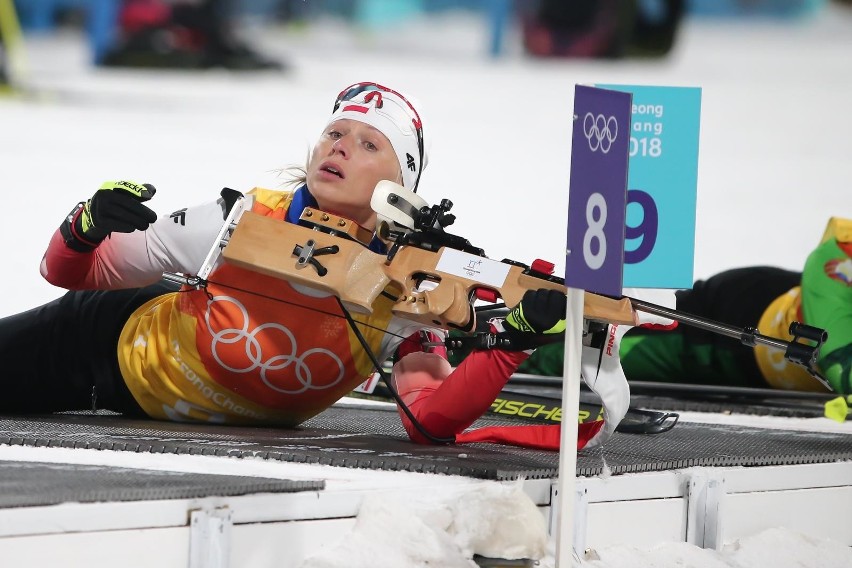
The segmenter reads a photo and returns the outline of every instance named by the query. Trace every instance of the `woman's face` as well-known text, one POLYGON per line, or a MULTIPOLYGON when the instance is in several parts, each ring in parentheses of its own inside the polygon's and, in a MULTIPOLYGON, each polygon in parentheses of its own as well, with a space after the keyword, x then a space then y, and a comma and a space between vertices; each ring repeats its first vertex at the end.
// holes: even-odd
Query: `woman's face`
POLYGON ((375 213, 369 205, 376 184, 383 179, 401 183, 399 163, 391 143, 382 133, 370 125, 350 119, 341 119, 331 124, 325 129, 313 150, 307 170, 307 182, 311 193, 316 199, 320 209, 348 218, 369 229, 375 229, 375 213))

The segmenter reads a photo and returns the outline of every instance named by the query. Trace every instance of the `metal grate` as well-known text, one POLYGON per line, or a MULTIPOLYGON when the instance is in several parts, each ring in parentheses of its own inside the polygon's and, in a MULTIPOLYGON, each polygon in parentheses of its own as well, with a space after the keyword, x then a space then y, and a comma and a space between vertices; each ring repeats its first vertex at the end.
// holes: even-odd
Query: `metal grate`
MULTIPOLYGON (((0 444, 107 449, 124 451, 242 457, 369 469, 394 470, 459 475, 484 479, 545 478, 555 477, 558 470, 558 453, 491 444, 428 446, 414 444, 407 439, 395 410, 372 407, 333 407, 298 428, 289 429, 237 427, 131 420, 115 416, 79 415, 57 415, 24 419, 0 419, 0 444)), ((721 425, 682 423, 669 432, 655 435, 617 434, 602 448, 580 451, 576 473, 588 476, 600 474, 605 466, 614 474, 667 470, 697 466, 751 466, 814 463, 852 459, 852 435, 837 433, 815 433, 721 425)), ((475 427, 508 423, 498 418, 489 417, 476 422, 475 427)))
POLYGON ((324 489, 324 482, 282 480, 242 476, 205 474, 147 470, 95 465, 63 464, 10 461, 0 463, 0 508, 53 505, 68 502, 104 502, 201 498, 211 496, 235 496, 259 493, 297 492, 324 489))

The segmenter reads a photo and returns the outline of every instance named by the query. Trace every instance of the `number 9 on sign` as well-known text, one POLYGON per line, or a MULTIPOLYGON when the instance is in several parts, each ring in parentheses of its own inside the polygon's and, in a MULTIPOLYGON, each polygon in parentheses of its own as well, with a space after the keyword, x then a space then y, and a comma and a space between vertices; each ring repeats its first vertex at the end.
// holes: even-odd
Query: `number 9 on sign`
POLYGON ((637 204, 641 209, 642 220, 637 224, 632 226, 627 222, 625 238, 629 240, 641 238, 639 245, 633 250, 625 250, 624 260, 626 264, 636 264, 646 259, 652 252, 656 243, 658 232, 658 209, 652 196, 643 190, 631 189, 627 192, 627 206, 629 211, 631 204, 637 204))
POLYGON ((607 245, 606 237, 604 230, 607 218, 607 204, 603 195, 597 192, 590 195, 585 207, 587 229, 583 239, 583 255, 586 265, 591 269, 596 270, 602 267, 606 259, 607 245), (596 253, 593 249, 593 242, 595 245, 596 253))

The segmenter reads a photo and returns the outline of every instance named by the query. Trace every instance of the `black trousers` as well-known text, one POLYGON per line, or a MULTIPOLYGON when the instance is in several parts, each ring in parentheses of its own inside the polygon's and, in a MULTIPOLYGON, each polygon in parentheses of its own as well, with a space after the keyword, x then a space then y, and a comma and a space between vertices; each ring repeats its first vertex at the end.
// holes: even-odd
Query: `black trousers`
MULTIPOLYGON (((691 290, 683 290, 676 293, 678 310, 697 315, 739 327, 756 327, 761 316, 771 302, 801 283, 801 273, 768 266, 757 266, 727 270, 704 281, 697 281, 691 290)), ((740 367, 760 377, 752 347, 745 346, 735 339, 686 325, 679 327, 691 344, 712 344, 721 349, 730 349, 740 367)))
POLYGON ((23 313, 0 319, 0 364, 3 373, 0 379, 0 413, 39 413, 93 409, 105 409, 131 416, 145 416, 126 386, 118 365, 117 351, 118 339, 123 326, 134 310, 154 297, 177 290, 177 286, 166 281, 143 288, 107 291, 71 291, 51 302, 23 313))
MULTIPOLYGON (((673 332, 634 328, 625 335, 624 343, 633 343, 627 353, 622 355, 622 364, 628 378, 632 380, 719 384, 764 388, 768 386, 759 370, 752 347, 744 346, 736 339, 681 323, 673 332)), ((677 310, 736 327, 756 327, 761 316, 770 303, 800 283, 801 273, 773 267, 757 266, 729 270, 696 282, 692 289, 676 292, 677 310)))

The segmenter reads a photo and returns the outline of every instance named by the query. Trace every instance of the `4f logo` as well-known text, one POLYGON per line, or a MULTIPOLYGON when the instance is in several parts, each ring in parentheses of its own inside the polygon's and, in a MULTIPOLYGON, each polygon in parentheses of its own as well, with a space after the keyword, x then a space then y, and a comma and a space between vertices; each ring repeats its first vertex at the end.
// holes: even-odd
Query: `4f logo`
POLYGON ((414 159, 412 155, 407 153, 406 152, 407 162, 407 167, 412 171, 416 171, 416 167, 414 159))
POLYGON ((185 216, 186 208, 173 212, 169 217, 173 220, 175 224, 180 224, 181 226, 185 226, 185 216))

